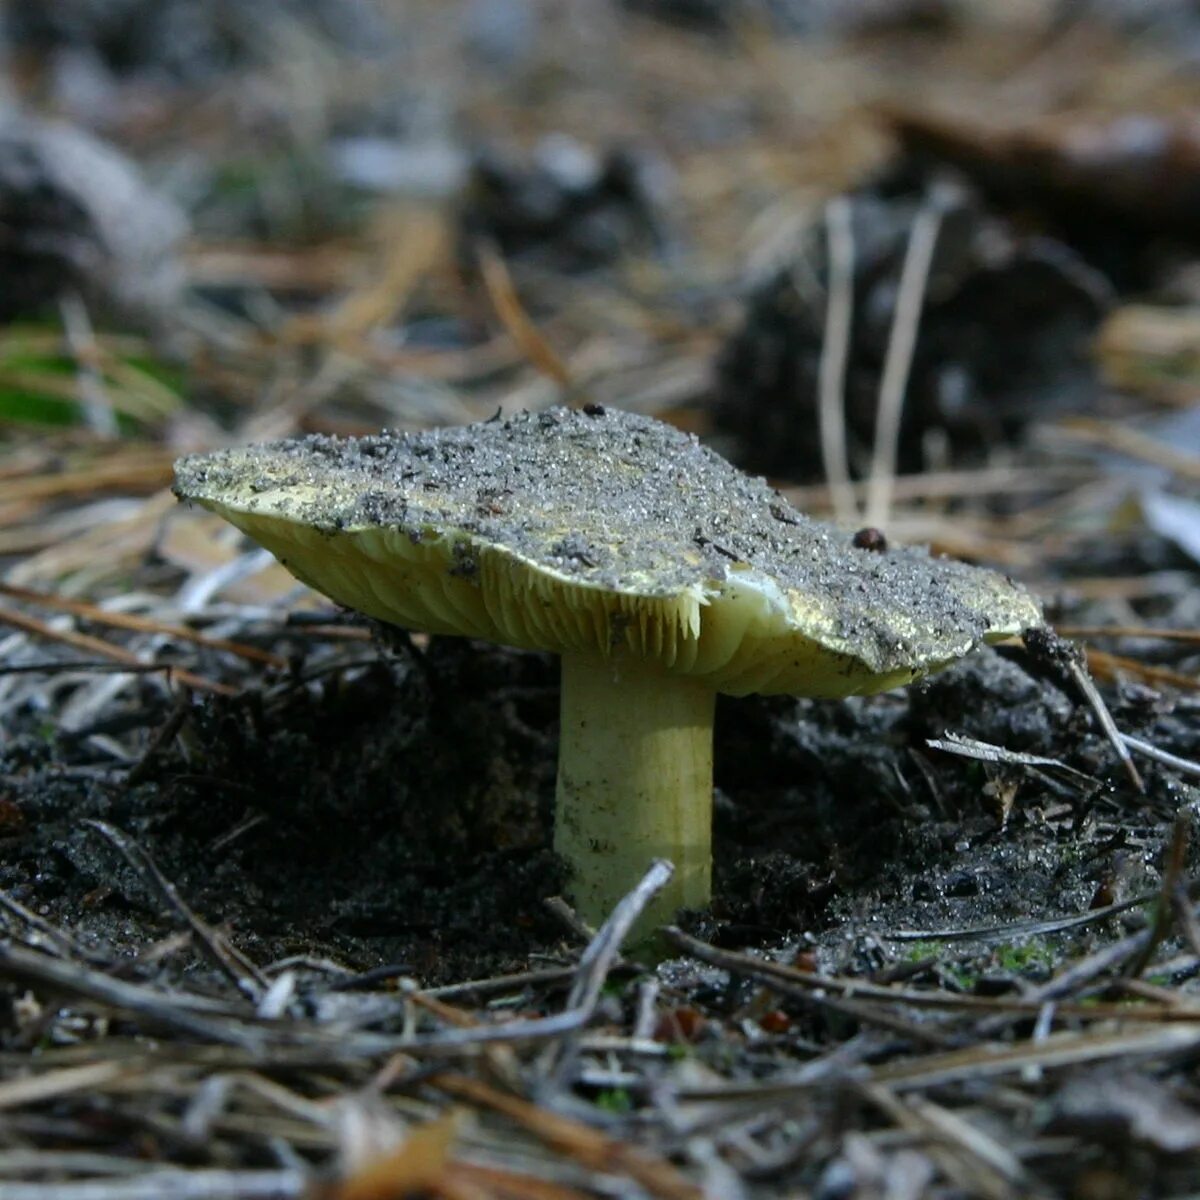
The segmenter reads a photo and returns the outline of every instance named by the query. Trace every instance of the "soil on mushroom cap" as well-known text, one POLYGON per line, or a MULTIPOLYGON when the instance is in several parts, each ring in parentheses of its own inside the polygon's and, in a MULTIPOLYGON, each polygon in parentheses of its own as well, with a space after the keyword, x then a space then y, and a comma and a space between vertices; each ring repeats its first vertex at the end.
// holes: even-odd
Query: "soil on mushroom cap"
MULTIPOLYGON (((480 554, 516 564, 535 589, 568 585, 575 593, 546 592, 556 604, 615 593, 641 600, 688 601, 686 623, 700 624, 700 607, 720 604, 741 589, 761 595, 778 633, 805 639, 874 675, 904 678, 950 660, 996 631, 1014 632, 1039 620, 1034 600, 1000 576, 914 549, 874 550, 792 508, 764 479, 745 475, 696 439, 663 422, 616 409, 597 413, 557 408, 463 426, 345 439, 320 435, 186 457, 176 463, 176 494, 211 508, 273 551, 299 578, 344 604, 415 629, 465 631, 513 644, 560 649, 560 636, 492 622, 464 626, 456 616, 401 604, 389 609, 394 560, 406 557, 409 543, 445 544, 451 575, 473 575, 480 554)), ((737 666, 728 680, 713 676, 716 687, 742 693, 737 666)), ((875 681, 857 680, 835 692, 862 690, 875 681)), ((522 608, 539 594, 521 585, 522 608)), ((793 690, 805 692, 803 668, 793 690)))

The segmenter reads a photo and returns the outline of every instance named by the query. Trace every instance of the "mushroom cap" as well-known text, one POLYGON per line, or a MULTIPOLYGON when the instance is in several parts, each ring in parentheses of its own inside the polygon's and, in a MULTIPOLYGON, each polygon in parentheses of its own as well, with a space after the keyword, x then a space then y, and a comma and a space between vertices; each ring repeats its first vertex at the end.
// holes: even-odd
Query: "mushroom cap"
POLYGON ((272 552, 296 577, 341 604, 406 628, 487 639, 522 647, 652 664, 665 673, 698 677, 720 692, 841 696, 896 687, 960 657, 981 641, 999 640, 1043 619, 1028 593, 997 574, 911 549, 861 550, 845 535, 798 512, 762 479, 747 476, 687 434, 649 418, 613 410, 557 408, 461 427, 349 439, 319 436, 187 457, 176 463, 176 495, 214 510, 272 552))

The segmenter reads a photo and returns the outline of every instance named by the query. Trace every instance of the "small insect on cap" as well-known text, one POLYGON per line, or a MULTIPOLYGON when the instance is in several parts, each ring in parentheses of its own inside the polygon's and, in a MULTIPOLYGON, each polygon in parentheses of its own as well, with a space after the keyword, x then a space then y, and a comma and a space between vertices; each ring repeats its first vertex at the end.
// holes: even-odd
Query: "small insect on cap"
POLYGON ((319 436, 183 458, 177 465, 176 494, 214 510, 273 552, 296 577, 345 606, 408 628, 609 660, 637 660, 668 675, 704 680, 714 691, 839 696, 896 687, 960 657, 979 642, 1004 638, 1042 619, 1030 595, 997 574, 916 551, 870 549, 796 511, 762 480, 746 476, 687 434, 648 418, 612 410, 558 408, 464 427, 347 439, 319 436))

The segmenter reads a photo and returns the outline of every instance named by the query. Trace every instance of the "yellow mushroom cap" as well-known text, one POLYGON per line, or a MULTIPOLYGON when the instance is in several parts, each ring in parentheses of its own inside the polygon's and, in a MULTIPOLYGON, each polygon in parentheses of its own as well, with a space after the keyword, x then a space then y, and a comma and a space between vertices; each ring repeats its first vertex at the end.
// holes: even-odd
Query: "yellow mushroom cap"
POLYGON ((278 557, 296 577, 343 605, 406 628, 599 658, 637 658, 669 674, 699 677, 721 692, 839 696, 896 687, 958 658, 983 640, 999 640, 1043 619, 1028 593, 997 574, 915 550, 858 549, 847 536, 794 510, 762 479, 746 476, 692 437, 656 420, 613 410, 554 409, 469 426, 350 439, 320 436, 187 457, 176 463, 176 495, 216 511, 278 557))

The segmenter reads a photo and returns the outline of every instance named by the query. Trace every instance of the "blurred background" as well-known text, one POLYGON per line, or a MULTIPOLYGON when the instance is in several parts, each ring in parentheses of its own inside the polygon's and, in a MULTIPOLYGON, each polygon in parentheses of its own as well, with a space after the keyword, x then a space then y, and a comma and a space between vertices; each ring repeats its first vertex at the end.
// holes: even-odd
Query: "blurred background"
POLYGON ((1110 0, 464 0, 458 4, 417 0, 9 0, 3 11, 3 124, 0 128, 0 411, 0 559, 14 585, 62 584, 78 595, 160 560, 191 574, 240 548, 202 516, 176 517, 163 489, 178 451, 311 430, 349 433, 463 421, 560 402, 613 404, 659 416, 702 435, 743 467, 770 475, 806 508, 1039 577, 1190 566, 1198 551, 1199 368, 1200 17, 1193 4, 1110 0))

